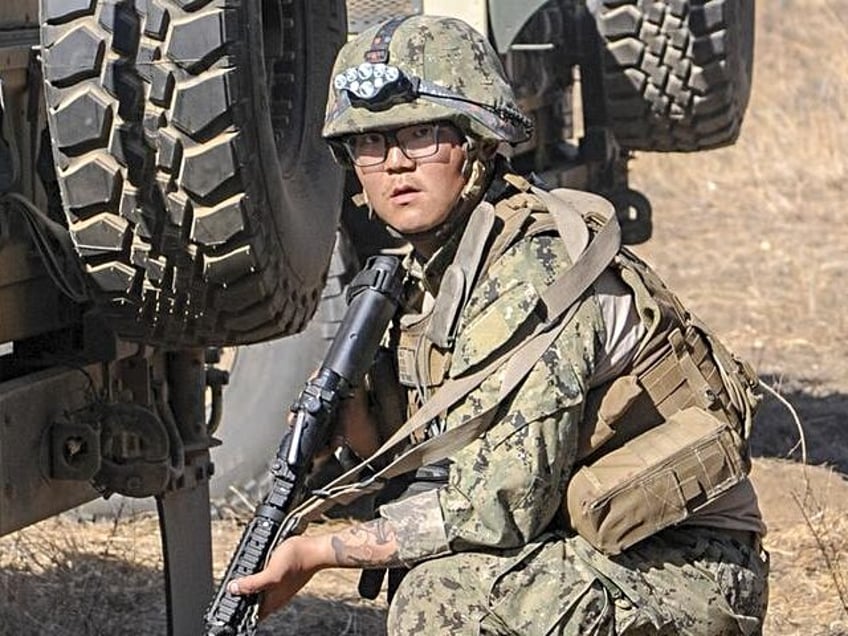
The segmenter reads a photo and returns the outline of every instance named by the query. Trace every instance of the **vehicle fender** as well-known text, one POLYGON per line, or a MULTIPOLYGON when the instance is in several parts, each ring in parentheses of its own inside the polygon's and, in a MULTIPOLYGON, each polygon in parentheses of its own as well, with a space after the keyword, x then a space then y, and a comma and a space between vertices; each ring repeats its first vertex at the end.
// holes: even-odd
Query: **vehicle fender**
POLYGON ((545 4, 547 0, 528 0, 521 3, 517 3, 511 0, 489 0, 489 16, 491 27, 491 34, 490 38, 499 53, 505 54, 523 27, 532 16, 545 4))

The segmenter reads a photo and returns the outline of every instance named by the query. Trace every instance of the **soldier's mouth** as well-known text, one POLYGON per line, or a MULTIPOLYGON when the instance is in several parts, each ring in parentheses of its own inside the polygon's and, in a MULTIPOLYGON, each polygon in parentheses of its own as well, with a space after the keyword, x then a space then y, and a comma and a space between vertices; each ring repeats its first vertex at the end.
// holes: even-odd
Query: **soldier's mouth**
POLYGON ((403 185, 392 188, 389 197, 391 201, 397 204, 403 204, 411 202, 420 192, 417 188, 409 185, 403 185))

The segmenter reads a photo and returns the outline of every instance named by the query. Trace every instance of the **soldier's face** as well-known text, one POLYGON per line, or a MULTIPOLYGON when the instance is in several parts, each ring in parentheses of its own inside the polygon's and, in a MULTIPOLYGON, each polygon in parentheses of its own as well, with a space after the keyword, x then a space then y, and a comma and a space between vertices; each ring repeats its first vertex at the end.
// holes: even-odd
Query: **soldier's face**
MULTIPOLYGON (((366 167, 354 166, 355 172, 376 214, 382 221, 402 234, 411 235, 426 233, 438 227, 447 220, 466 183, 462 170, 467 153, 463 146, 465 140, 456 129, 450 126, 439 128, 438 149, 434 154, 418 159, 408 157, 398 146, 396 141, 388 146, 385 161, 376 165, 366 167)), ((414 236, 409 237, 415 243, 414 236)))

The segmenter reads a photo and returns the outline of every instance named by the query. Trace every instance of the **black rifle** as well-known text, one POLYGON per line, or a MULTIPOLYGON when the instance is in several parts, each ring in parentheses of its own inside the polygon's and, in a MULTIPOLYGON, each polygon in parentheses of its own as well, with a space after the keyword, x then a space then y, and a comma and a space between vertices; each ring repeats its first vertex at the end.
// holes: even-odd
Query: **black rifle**
POLYGON ((288 514, 303 499, 304 482, 316 452, 326 446, 330 436, 336 409, 341 398, 345 397, 353 386, 359 383, 373 361, 386 327, 397 308, 401 294, 403 273, 397 259, 389 256, 375 256, 368 260, 365 268, 355 277, 348 290, 348 310, 317 375, 309 381, 293 405, 294 418, 293 425, 283 438, 270 469, 273 479, 271 490, 257 507, 244 533, 205 617, 207 634, 217 636, 231 636, 254 633, 257 621, 258 595, 233 596, 225 588, 231 580, 260 571, 274 545, 292 534, 297 528, 282 526, 288 514))

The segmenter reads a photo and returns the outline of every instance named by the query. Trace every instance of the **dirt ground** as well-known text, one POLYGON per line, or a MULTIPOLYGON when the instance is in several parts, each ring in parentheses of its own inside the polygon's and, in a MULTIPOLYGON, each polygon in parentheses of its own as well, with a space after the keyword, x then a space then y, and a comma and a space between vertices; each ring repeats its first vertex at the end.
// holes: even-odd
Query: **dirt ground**
MULTIPOLYGON (((633 163, 632 185, 648 195, 654 207, 654 238, 637 248, 679 294, 738 353, 755 364, 762 379, 783 397, 766 396, 755 426, 753 478, 769 528, 765 543, 772 560, 771 595, 766 635, 848 635, 848 347, 848 308, 843 291, 848 272, 848 226, 843 222, 848 158, 848 23, 836 0, 772 0, 759 3, 754 90, 740 141, 731 148, 692 155, 639 155, 633 163), (803 426, 803 437, 782 399, 795 408, 803 426)), ((83 523, 67 518, 52 519, 0 539, 0 634, 162 634, 166 631, 160 579, 161 557, 155 517, 143 516, 110 523, 83 523)), ((354 573, 327 572, 316 578, 298 599, 263 629, 262 634, 384 634, 385 603, 359 600, 354 573)), ((241 532, 238 520, 224 519, 213 524, 216 572, 220 574, 241 532)))

